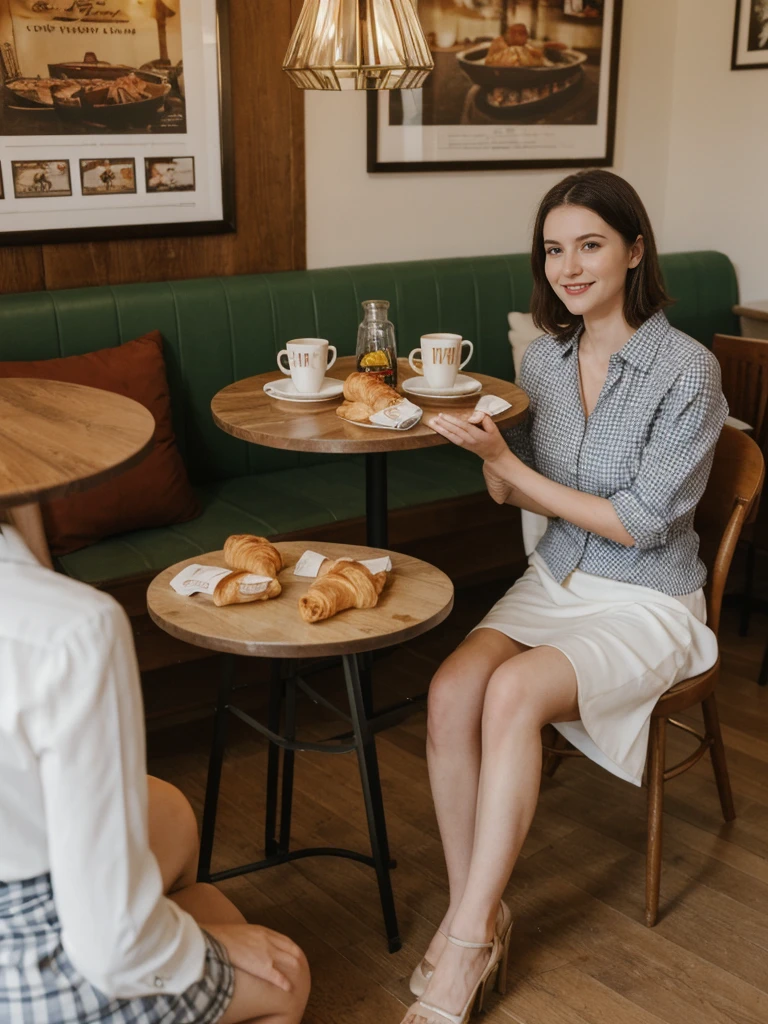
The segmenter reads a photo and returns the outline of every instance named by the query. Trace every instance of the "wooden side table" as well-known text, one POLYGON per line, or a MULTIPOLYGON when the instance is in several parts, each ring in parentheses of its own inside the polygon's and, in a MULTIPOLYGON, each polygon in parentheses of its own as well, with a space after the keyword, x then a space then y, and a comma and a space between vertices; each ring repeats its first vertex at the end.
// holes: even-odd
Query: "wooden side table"
POLYGON ((375 869, 390 952, 396 952, 401 946, 390 876, 390 856, 374 735, 402 715, 400 709, 373 714, 364 698, 357 655, 402 643, 428 631, 446 618, 453 607, 453 586, 448 576, 421 560, 393 552, 348 545, 291 541, 276 544, 286 567, 280 574, 283 594, 270 601, 216 608, 206 595, 180 596, 170 588, 170 580, 189 563, 225 566, 222 552, 211 552, 172 566, 154 579, 147 593, 148 612, 156 624, 170 634, 189 643, 229 655, 219 688, 204 807, 198 880, 213 882, 311 856, 337 856, 357 860, 375 869), (357 755, 371 846, 371 856, 337 847, 290 848, 294 764, 296 751, 357 755), (210 866, 227 725, 230 712, 264 736, 269 743, 263 860, 211 874, 210 866), (389 553, 394 568, 375 609, 346 611, 325 622, 309 625, 300 618, 297 599, 307 590, 312 580, 294 576, 293 567, 308 547, 330 557, 372 558, 389 553), (280 659, 274 674, 266 726, 232 704, 234 655, 280 659), (296 704, 300 692, 329 708, 352 725, 350 736, 323 743, 306 742, 296 737, 296 704), (296 660, 341 655, 349 707, 348 712, 336 708, 298 674, 296 660))
MULTIPOLYGON (((467 414, 475 408, 480 392, 466 398, 449 400, 407 395, 410 401, 424 408, 424 416, 418 425, 406 431, 370 429, 340 418, 335 412, 342 399, 320 403, 298 403, 276 400, 263 392, 264 383, 285 378, 277 370, 241 380, 223 389, 214 397, 211 404, 214 422, 225 432, 251 443, 284 450, 366 455, 366 505, 367 539, 369 546, 388 547, 387 453, 446 445, 448 441, 428 426, 427 419, 441 411, 449 411, 458 415, 467 414)), ((466 371, 483 385, 482 394, 494 394, 508 401, 512 407, 493 418, 500 429, 508 429, 525 418, 530 401, 524 391, 509 381, 466 371)), ((327 375, 342 380, 355 370, 355 357, 342 357, 330 368, 327 375)), ((398 361, 398 378, 400 382, 416 375, 404 358, 398 361)))
POLYGON ((52 567, 38 502, 83 490, 112 478, 140 461, 148 454, 153 445, 155 422, 150 412, 137 402, 120 395, 86 386, 49 380, 25 378, 0 378, 0 508, 13 508, 13 517, 34 553, 42 563, 52 567))

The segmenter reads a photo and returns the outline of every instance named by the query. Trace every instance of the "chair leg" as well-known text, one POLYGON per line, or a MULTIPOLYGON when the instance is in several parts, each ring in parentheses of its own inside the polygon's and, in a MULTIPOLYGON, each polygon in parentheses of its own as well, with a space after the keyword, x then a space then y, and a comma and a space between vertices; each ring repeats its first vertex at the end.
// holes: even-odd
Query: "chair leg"
POLYGON ((747 545, 745 568, 745 584, 743 593, 741 597, 741 605, 739 629, 739 636, 744 637, 748 634, 753 602, 754 581, 756 554, 756 547, 752 542, 747 545))
POLYGON ((549 726, 553 734, 551 740, 547 740, 547 745, 552 749, 545 751, 542 769, 542 774, 549 778, 553 777, 563 759, 556 751, 567 749, 568 742, 553 726, 549 726))
POLYGON ((648 757, 648 827, 647 842, 645 922, 648 927, 653 927, 657 919, 659 902, 662 848, 662 822, 665 752, 666 730, 666 719, 662 717, 651 718, 648 757))
POLYGON ((732 821, 736 817, 726 759, 725 751, 722 739, 715 695, 713 693, 702 702, 703 717, 707 735, 712 738, 712 745, 710 750, 713 767, 723 815, 725 821, 732 821))

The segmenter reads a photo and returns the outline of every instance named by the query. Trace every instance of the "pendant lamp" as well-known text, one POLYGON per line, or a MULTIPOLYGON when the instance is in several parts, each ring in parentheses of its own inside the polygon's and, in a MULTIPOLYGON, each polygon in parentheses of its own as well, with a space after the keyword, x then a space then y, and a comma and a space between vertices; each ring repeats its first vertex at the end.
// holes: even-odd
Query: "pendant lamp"
POLYGON ((435 65, 412 0, 305 0, 284 60, 283 69, 299 88, 322 90, 356 89, 363 90, 420 88, 435 65))

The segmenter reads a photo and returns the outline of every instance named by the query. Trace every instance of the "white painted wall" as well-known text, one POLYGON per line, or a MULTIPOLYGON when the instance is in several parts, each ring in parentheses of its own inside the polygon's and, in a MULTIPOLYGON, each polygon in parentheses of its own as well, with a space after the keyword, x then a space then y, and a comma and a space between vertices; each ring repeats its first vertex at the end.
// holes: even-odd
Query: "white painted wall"
MULTIPOLYGON (((727 253, 738 267, 742 299, 768 298, 768 262, 765 239, 768 234, 768 70, 730 72, 734 4, 726 0, 625 0, 619 90, 615 170, 632 181, 647 205, 663 252, 713 247, 727 253)), ((306 93, 308 239, 308 266, 320 267, 391 260, 517 252, 529 249, 532 221, 539 198, 566 170, 369 175, 366 171, 365 96, 353 93, 306 93)))
POLYGON ((728 254, 737 267, 742 301, 768 299, 768 103, 768 69, 730 71, 730 44, 733 28, 734 4, 718 0, 677 0, 678 18, 671 114, 669 160, 666 190, 666 216, 661 238, 665 250, 717 249, 728 254))
MULTIPOLYGON (((528 251, 535 208, 545 191, 569 172, 563 170, 368 174, 366 170, 366 129, 365 96, 361 93, 326 93, 306 92, 307 239, 309 268, 393 260, 519 252, 528 251)), ((669 140, 669 100, 672 83, 676 0, 625 0, 619 88, 615 169, 635 184, 656 223, 663 219, 669 140)))

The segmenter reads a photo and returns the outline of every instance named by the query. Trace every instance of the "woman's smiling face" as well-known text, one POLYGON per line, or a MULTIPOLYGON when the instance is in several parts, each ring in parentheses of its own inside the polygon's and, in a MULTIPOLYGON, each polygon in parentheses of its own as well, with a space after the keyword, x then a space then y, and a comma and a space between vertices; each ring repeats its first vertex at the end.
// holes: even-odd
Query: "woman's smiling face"
POLYGON ((543 243, 546 255, 545 270, 549 284, 571 313, 579 316, 604 315, 623 307, 627 271, 639 264, 643 254, 643 242, 641 236, 629 247, 624 238, 595 212, 583 206, 565 205, 551 211, 545 221, 543 243))

